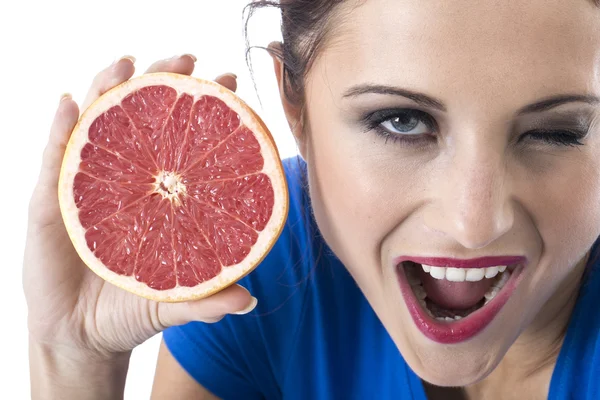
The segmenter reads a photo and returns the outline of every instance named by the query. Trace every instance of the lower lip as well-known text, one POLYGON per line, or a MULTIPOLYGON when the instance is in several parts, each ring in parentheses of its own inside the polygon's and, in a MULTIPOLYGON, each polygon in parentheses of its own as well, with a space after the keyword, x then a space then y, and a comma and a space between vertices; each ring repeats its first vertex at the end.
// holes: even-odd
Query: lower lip
POLYGON ((471 314, 459 320, 445 322, 436 320, 428 315, 416 298, 406 278, 403 265, 397 266, 398 279, 401 291, 409 311, 414 322, 420 331, 427 337, 436 342, 444 344, 454 344, 463 342, 473 337, 485 329, 500 311, 507 302, 519 283, 522 275, 523 265, 517 266, 511 274, 511 277, 498 294, 490 302, 471 314))

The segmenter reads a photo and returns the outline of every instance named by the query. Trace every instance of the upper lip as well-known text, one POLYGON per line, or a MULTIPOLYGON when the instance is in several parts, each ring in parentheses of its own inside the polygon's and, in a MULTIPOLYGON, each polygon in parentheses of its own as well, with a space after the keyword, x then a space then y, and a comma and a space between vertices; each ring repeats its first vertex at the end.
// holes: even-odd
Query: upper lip
POLYGON ((441 257, 424 257, 402 256, 395 259, 395 265, 399 265, 401 262, 410 261, 431 266, 459 268, 483 268, 497 266, 512 266, 526 263, 526 257, 522 256, 490 256, 468 259, 461 259, 441 257))

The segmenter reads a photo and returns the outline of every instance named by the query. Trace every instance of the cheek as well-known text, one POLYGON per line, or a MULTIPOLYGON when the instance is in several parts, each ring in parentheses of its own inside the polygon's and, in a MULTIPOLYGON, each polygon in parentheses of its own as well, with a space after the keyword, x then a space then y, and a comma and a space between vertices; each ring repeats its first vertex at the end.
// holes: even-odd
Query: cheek
MULTIPOLYGON (((415 199, 411 199, 407 186, 415 189, 414 182, 416 178, 413 170, 405 165, 400 167, 397 155, 390 155, 389 146, 373 134, 343 130, 325 119, 319 120, 313 115, 313 125, 320 127, 309 135, 306 158, 309 170, 309 182, 315 217, 322 233, 328 244, 355 277, 363 272, 367 280, 374 269, 381 269, 381 244, 414 208, 415 199)), ((414 194, 419 191, 410 189, 414 194)))
POLYGON ((376 229, 377 214, 373 212, 373 205, 377 200, 374 196, 372 183, 370 184, 362 167, 363 161, 353 155, 352 147, 348 142, 336 144, 332 137, 337 135, 330 132, 325 136, 316 131, 311 135, 307 158, 309 171, 309 183, 315 216, 321 231, 332 250, 345 262, 350 261, 351 253, 347 251, 359 242, 363 243, 362 247, 363 252, 368 251, 376 229))
POLYGON ((548 169, 538 175, 538 179, 528 181, 529 187, 521 187, 521 193, 525 193, 526 197, 523 202, 528 209, 528 214, 534 219, 533 223, 539 232, 544 244, 544 255, 551 258, 554 265, 572 265, 578 262, 584 254, 597 238, 600 233, 600 164, 598 154, 591 146, 589 148, 571 152, 569 156, 562 160, 558 159, 551 163, 548 169))

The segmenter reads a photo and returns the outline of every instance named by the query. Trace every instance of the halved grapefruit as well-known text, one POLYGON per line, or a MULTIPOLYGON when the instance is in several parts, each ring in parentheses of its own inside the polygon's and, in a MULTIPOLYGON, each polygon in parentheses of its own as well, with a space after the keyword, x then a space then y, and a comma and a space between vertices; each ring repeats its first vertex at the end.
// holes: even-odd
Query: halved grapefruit
POLYGON ((138 295, 158 301, 182 301, 203 298, 234 283, 254 269, 271 249, 283 229, 288 210, 288 192, 282 165, 273 138, 260 118, 232 92, 216 83, 171 73, 154 73, 132 79, 107 92, 83 113, 70 138, 63 161, 59 183, 59 201, 65 225, 76 250, 86 265, 106 281, 138 295))

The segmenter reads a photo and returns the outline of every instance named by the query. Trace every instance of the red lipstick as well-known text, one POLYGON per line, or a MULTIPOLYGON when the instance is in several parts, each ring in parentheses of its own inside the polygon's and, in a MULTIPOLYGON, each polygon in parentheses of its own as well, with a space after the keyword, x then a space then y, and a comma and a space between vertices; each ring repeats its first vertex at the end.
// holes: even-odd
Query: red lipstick
POLYGON ((397 265, 404 261, 412 261, 419 264, 424 264, 432 266, 460 268, 483 268, 497 266, 507 266, 519 264, 523 264, 526 260, 525 257, 519 256, 502 256, 484 257, 472 259, 460 259, 436 257, 410 257, 405 256, 395 259, 395 265, 397 265))
POLYGON ((516 256, 486 257, 474 259, 462 259, 423 257, 412 257, 404 256, 396 259, 395 262, 400 288, 410 314, 417 328, 427 337, 436 342, 446 344, 455 344, 466 341, 483 331, 493 320, 507 302, 522 278, 522 272, 526 263, 526 257, 516 256), (431 317, 418 301, 407 279, 402 262, 411 261, 415 263, 441 267, 466 268, 483 268, 497 266, 507 266, 511 273, 510 278, 498 294, 491 301, 472 313, 459 320, 449 321, 441 321, 431 317))

